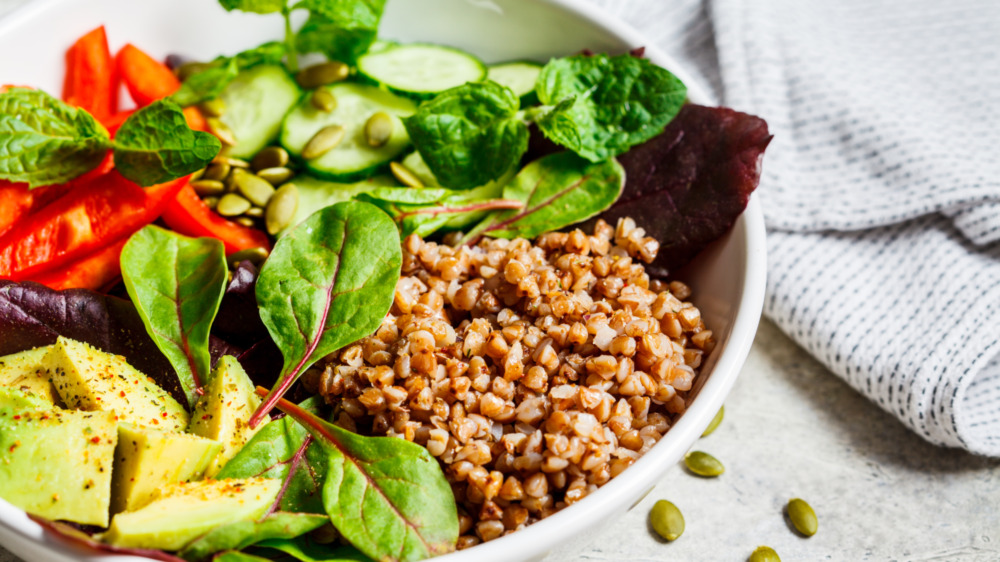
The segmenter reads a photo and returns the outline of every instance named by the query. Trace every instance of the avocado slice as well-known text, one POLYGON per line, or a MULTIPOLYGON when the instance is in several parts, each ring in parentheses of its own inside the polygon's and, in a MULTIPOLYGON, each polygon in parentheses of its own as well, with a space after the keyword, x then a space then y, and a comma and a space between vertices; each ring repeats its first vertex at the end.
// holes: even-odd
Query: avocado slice
POLYGON ((118 443, 115 453, 112 487, 112 513, 139 509, 151 501, 160 488, 168 484, 200 479, 205 470, 221 449, 221 443, 193 435, 158 430, 122 423, 118 429, 118 443))
POLYGON ((260 400, 254 391, 255 387, 235 357, 223 356, 218 362, 204 390, 205 394, 199 399, 195 406, 188 432, 208 439, 221 441, 222 449, 204 473, 206 477, 212 477, 220 471, 223 465, 237 453, 264 424, 259 424, 255 430, 249 427, 248 420, 260 404, 260 400))
POLYGON ((91 412, 60 410, 23 411, 6 408, 0 410, 0 449, 3 459, 0 463, 0 497, 30 513, 53 520, 66 520, 84 524, 104 526, 108 525, 113 457, 117 438, 117 421, 114 412, 91 412))
POLYGON ((46 346, 0 357, 0 387, 13 388, 18 389, 27 394, 31 394, 48 402, 50 408, 61 404, 45 367, 44 358, 53 346, 46 346))
POLYGON ((19 410, 50 410, 54 408, 52 402, 30 391, 23 390, 20 388, 12 388, 0 387, 0 408, 19 410))
POLYGON ((107 532, 101 538, 102 542, 121 547, 159 549, 171 551, 179 550, 192 541, 217 526, 245 519, 255 520, 262 516, 277 498, 282 482, 277 479, 252 478, 246 479, 211 480, 171 484, 164 487, 158 497, 139 510, 115 515, 107 532))
POLYGON ((123 357, 100 351, 87 344, 60 336, 45 358, 49 376, 63 402, 70 408, 92 411, 99 410, 114 411, 121 421, 141 426, 172 431, 183 431, 189 420, 186 410, 164 390, 155 384, 151 379, 128 364, 123 357))

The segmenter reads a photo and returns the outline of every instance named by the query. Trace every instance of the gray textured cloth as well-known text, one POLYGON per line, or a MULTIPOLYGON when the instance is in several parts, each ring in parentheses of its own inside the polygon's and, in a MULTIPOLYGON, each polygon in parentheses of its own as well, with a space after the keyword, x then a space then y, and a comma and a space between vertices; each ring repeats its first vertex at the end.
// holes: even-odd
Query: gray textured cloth
POLYGON ((1000 141, 1000 3, 995 0, 906 1, 814 0, 592 0, 642 30, 650 40, 686 64, 718 102, 766 118, 775 137, 766 155, 760 189, 769 231, 769 277, 765 313, 828 368, 930 442, 1000 457, 1000 244, 1000 141))

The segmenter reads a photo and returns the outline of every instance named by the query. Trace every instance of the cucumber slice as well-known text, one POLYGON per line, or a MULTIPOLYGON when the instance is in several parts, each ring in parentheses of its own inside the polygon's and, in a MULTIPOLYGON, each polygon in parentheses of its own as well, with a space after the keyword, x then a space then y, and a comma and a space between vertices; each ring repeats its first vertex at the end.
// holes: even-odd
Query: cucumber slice
POLYGON ((323 112, 314 107, 307 96, 286 116, 282 127, 280 143, 316 177, 333 181, 352 182, 367 178, 384 167, 409 146, 409 138, 400 118, 412 115, 416 109, 416 104, 410 100, 369 85, 344 82, 325 87, 337 101, 337 107, 331 112, 323 112), (330 125, 342 125, 347 129, 344 138, 335 148, 312 160, 304 160, 301 155, 306 144, 321 129, 330 125), (383 146, 375 148, 368 145, 365 133, 365 124, 371 115, 380 111, 389 114, 394 124, 391 136, 383 146))
POLYGON ((537 80, 542 68, 541 64, 530 61, 514 61, 490 66, 488 70, 487 78, 499 84, 510 88, 520 98, 521 108, 533 105, 538 102, 535 88, 537 80))
POLYGON ((404 44, 361 55, 357 62, 358 72, 367 79, 394 92, 419 100, 430 99, 440 92, 470 82, 482 81, 487 75, 486 66, 475 56, 453 48, 428 44, 404 44))
POLYGON ((393 187, 398 185, 394 178, 388 175, 380 175, 355 183, 337 183, 324 180, 305 174, 300 174, 289 182, 295 185, 299 194, 299 201, 297 209, 289 227, 282 231, 278 236, 284 236, 288 231, 307 219, 310 215, 319 210, 333 204, 351 199, 359 193, 370 191, 380 187, 393 187))
POLYGON ((301 97, 302 92, 292 77, 280 65, 260 65, 240 73, 227 87, 220 96, 225 104, 225 111, 220 120, 232 130, 238 145, 228 148, 226 154, 233 157, 246 159, 251 158, 264 147, 270 144, 277 138, 284 116, 301 97))

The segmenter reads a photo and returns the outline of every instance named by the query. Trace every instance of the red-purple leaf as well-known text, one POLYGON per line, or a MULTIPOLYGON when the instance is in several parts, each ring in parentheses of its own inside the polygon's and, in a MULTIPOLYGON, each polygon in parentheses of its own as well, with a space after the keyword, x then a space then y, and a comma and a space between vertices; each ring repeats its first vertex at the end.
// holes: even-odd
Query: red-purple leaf
MULTIPOLYGON (((759 181, 763 152, 772 138, 763 119, 726 108, 714 108, 687 104, 660 135, 620 156, 619 160, 626 171, 626 184, 622 195, 612 207, 599 216, 614 225, 620 217, 631 217, 662 245, 651 270, 661 276, 684 265, 706 246, 729 230, 742 212, 759 181)), ((584 228, 592 228, 592 220, 584 228)))

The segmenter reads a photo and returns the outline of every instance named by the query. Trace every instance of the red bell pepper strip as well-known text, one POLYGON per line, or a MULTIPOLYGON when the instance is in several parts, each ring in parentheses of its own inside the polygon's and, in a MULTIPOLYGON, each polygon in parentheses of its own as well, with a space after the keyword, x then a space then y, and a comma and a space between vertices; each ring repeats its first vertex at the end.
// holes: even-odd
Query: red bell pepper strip
POLYGON ((161 213, 166 203, 174 198, 187 179, 183 178, 143 189, 123 177, 116 171, 111 171, 73 189, 68 193, 17 223, 0 237, 0 278, 8 278, 16 281, 29 280, 34 276, 94 253, 121 239, 156 219, 161 213))
POLYGON ((126 236, 95 253, 63 266, 34 276, 31 280, 41 283, 55 290, 82 288, 94 290, 101 290, 108 287, 121 276, 120 258, 122 250, 130 236, 126 236))
POLYGON ((9 84, 5 84, 0 86, 0 94, 6 93, 10 90, 15 88, 30 89, 35 89, 28 86, 9 84))
MULTIPOLYGON (((181 83, 170 69, 141 50, 131 44, 126 44, 116 55, 117 68, 132 98, 139 107, 143 107, 155 101, 166 97, 172 94, 180 88, 181 83)), ((204 131, 207 127, 204 118, 196 108, 190 107, 184 110, 189 125, 192 129, 204 131)))
POLYGON ((97 119, 102 122, 117 111, 119 83, 118 74, 108 46, 104 27, 102 26, 91 31, 79 39, 66 53, 66 70, 63 87, 63 100, 69 104, 86 110, 97 119))
POLYGON ((270 250, 271 246, 269 238, 263 231, 238 224, 225 219, 207 206, 198 196, 190 185, 185 185, 163 211, 162 219, 170 228, 184 235, 199 237, 205 236, 217 238, 223 242, 227 254, 246 249, 261 247, 270 250))

